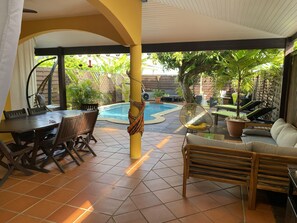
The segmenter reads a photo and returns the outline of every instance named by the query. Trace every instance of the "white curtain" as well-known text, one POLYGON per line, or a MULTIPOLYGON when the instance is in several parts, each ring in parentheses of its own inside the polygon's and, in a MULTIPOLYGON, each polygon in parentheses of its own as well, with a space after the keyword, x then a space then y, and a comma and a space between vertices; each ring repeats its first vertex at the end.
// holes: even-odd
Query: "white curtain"
POLYGON ((0 114, 2 114, 6 101, 12 77, 13 68, 14 66, 20 33, 21 26, 22 12, 24 0, 1 0, 0 3, 0 114))
MULTIPOLYGON (((31 39, 18 46, 16 59, 13 72, 13 76, 11 84, 11 89, 14 89, 10 92, 11 104, 11 110, 17 109, 26 108, 28 107, 26 99, 26 87, 27 79, 31 70, 34 66, 34 51, 35 43, 33 39, 31 39)), ((37 87, 35 70, 31 77, 29 84, 29 96, 35 93, 37 87)), ((34 100, 34 96, 30 98, 30 103, 32 107, 34 100)))

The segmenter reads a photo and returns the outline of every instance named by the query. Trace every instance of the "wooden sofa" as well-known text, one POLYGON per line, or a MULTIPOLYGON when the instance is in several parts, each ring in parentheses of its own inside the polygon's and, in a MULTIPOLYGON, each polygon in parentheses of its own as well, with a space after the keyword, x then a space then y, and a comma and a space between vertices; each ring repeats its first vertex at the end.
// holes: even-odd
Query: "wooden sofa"
POLYGON ((188 177, 193 177, 215 181, 223 182, 238 185, 242 185, 247 186, 248 192, 248 209, 255 209, 256 205, 256 195, 258 189, 286 193, 288 192, 288 188, 289 182, 287 166, 290 164, 297 165, 297 148, 287 148, 291 155, 286 155, 283 149, 274 148, 274 154, 267 153, 266 148, 262 148, 262 143, 250 143, 246 144, 242 143, 230 143, 222 141, 212 140, 197 136, 190 136, 193 134, 188 134, 187 137, 192 137, 192 139, 187 138, 188 143, 182 150, 184 161, 183 190, 183 196, 186 196, 186 185, 188 177), (197 139, 198 142, 192 143, 197 139), (193 137, 199 137, 194 139, 193 137))

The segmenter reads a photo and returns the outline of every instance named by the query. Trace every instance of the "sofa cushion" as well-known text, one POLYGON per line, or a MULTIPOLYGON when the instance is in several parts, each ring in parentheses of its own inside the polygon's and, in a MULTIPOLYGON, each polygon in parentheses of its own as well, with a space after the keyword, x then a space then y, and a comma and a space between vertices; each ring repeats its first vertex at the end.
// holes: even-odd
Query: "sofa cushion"
POLYGON ((270 132, 272 136, 272 137, 276 142, 277 138, 277 137, 281 131, 285 126, 287 123, 283 120, 285 119, 279 118, 272 126, 270 132))
POLYGON ((246 136, 242 136, 241 139, 244 143, 255 142, 260 142, 274 145, 278 145, 277 144, 272 137, 266 137, 260 136, 244 135, 246 136))
POLYGON ((289 124, 287 124, 281 131, 278 136, 276 141, 279 146, 290 147, 294 147, 296 145, 297 141, 297 130, 293 125, 289 124))
POLYGON ((243 135, 259 136, 270 137, 271 137, 271 133, 269 131, 261 129, 256 129, 247 128, 243 129, 243 135))
POLYGON ((253 142, 252 145, 252 150, 253 152, 269 154, 275 155, 292 156, 297 157, 297 149, 292 147, 282 147, 275 145, 268 144, 260 142, 253 142))
POLYGON ((252 144, 238 143, 232 143, 219 140, 210 139, 199 136, 189 133, 186 136, 187 144, 191 144, 198 145, 207 146, 220 147, 230 149, 238 150, 251 151, 252 147, 252 144))

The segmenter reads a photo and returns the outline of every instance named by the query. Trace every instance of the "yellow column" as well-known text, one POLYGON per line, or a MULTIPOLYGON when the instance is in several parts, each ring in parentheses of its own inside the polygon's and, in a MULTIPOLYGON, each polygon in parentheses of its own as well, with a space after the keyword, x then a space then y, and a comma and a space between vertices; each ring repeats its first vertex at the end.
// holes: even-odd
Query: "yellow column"
MULTIPOLYGON (((142 49, 140 44, 136 45, 130 46, 130 77, 131 75, 130 82, 130 97, 133 101, 140 102, 141 102, 141 83, 142 79, 141 74, 142 49)), ((135 134, 130 136, 130 157, 133 159, 137 159, 141 157, 141 133, 137 133, 135 134)), ((137 116, 139 111, 138 110, 135 106, 130 105, 131 113, 133 116, 137 116)))

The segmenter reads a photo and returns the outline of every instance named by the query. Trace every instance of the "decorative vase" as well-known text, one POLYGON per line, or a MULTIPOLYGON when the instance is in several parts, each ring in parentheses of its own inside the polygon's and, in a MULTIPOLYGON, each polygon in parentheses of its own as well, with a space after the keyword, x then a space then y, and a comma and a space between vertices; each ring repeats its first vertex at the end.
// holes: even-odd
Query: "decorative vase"
POLYGON ((161 97, 155 97, 155 103, 161 103, 161 97))
POLYGON ((225 121, 226 119, 227 128, 230 136, 233 137, 239 138, 242 134, 242 132, 245 127, 245 123, 250 121, 248 120, 239 119, 231 118, 226 118, 225 121))

